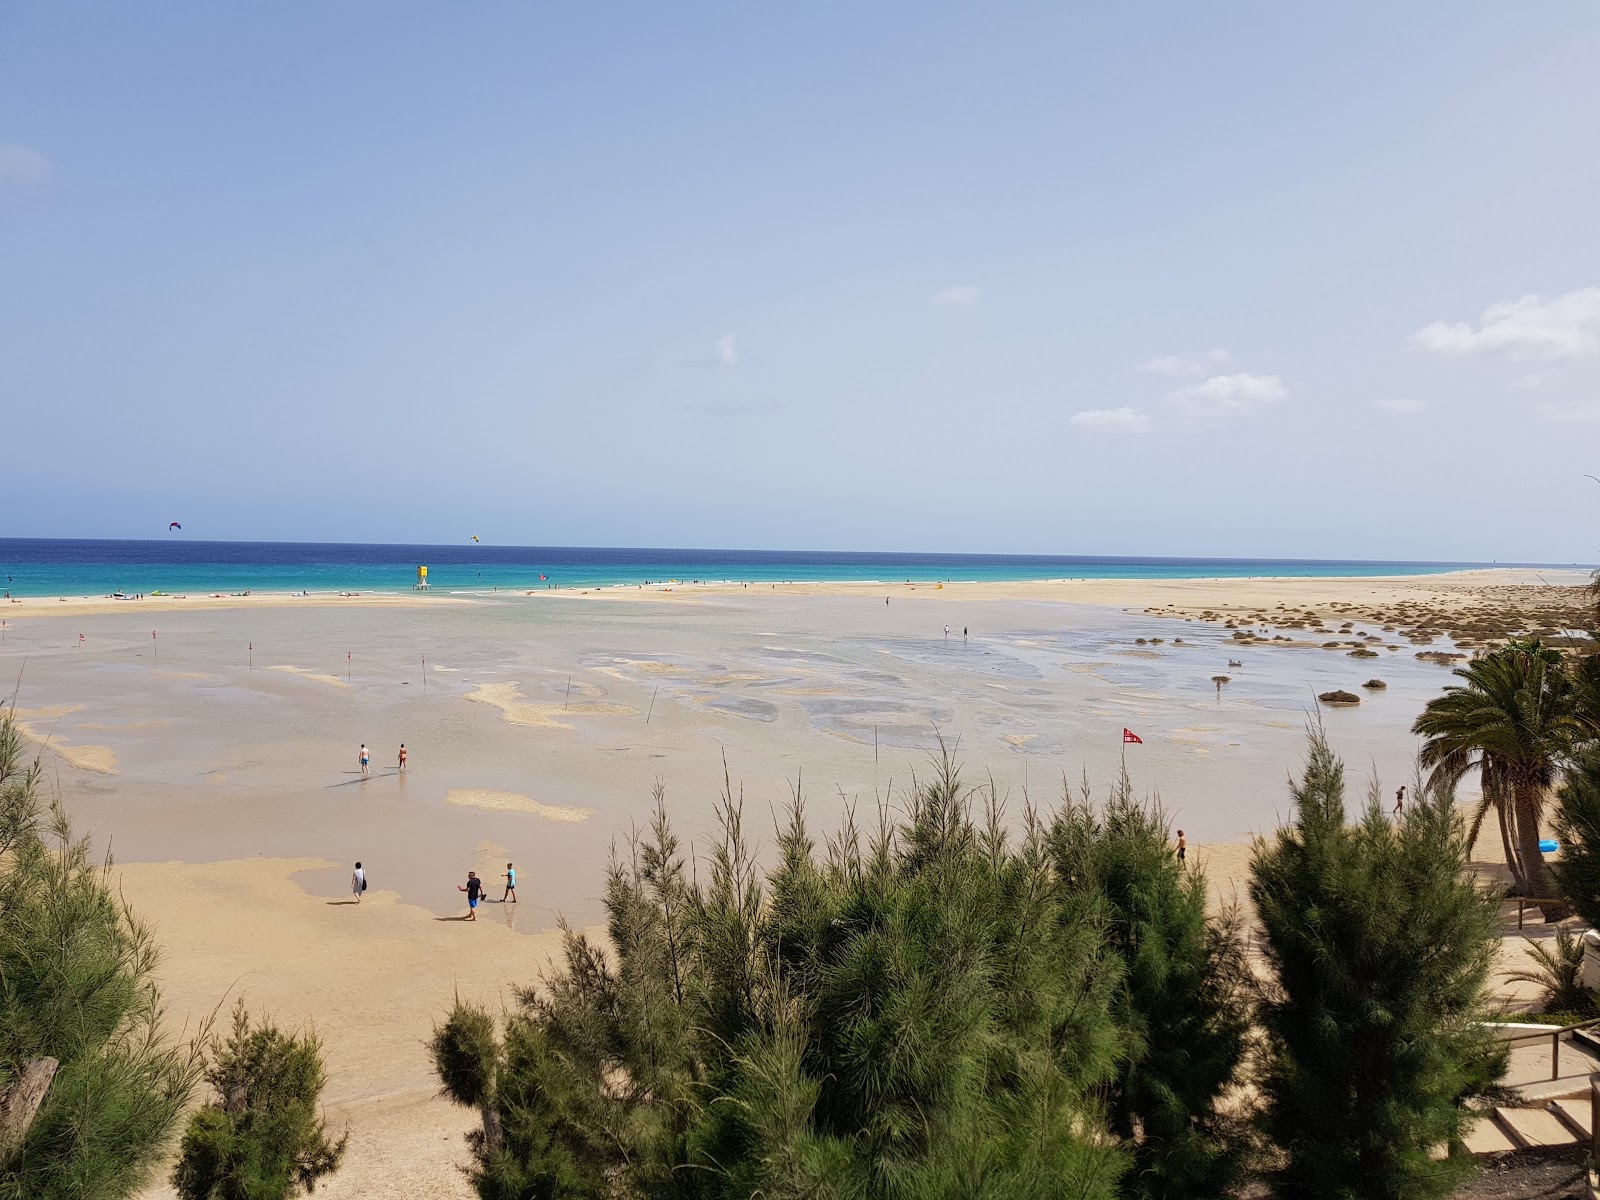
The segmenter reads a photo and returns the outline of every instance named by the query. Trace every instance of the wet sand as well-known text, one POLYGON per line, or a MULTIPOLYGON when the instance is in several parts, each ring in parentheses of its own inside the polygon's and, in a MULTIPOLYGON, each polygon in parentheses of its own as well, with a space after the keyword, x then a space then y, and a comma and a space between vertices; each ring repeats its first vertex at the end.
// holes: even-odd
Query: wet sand
MULTIPOLYGON (((1379 641, 1373 658, 1261 638, 1244 645, 1213 611, 1401 604, 1482 609, 1497 588, 1529 583, 1523 574, 1476 573, 1391 580, 1089 581, 1082 584, 736 587, 331 603, 253 597, 190 607, 13 606, 0 633, 0 673, 19 684, 17 705, 80 825, 115 850, 127 896, 161 933, 175 1017, 209 1012, 234 988, 290 1025, 313 1020, 328 1042, 330 1114, 352 1125, 351 1167, 326 1188, 331 1197, 360 1194, 362 1179, 405 1178, 412 1194, 468 1195, 454 1169, 470 1117, 435 1099, 421 1044, 457 983, 492 1003, 537 975, 559 913, 582 928, 600 923, 605 856, 649 817, 652 784, 662 781, 680 836, 703 843, 725 769, 763 843, 797 781, 819 833, 831 828, 846 804, 899 795, 943 740, 957 747, 970 782, 992 782, 1012 802, 1053 799, 1085 776, 1102 793, 1124 760, 1138 789, 1157 793, 1224 891, 1243 879, 1249 834, 1270 829, 1288 810, 1287 775, 1301 764, 1307 721, 1320 719, 1351 770, 1353 803, 1372 774, 1387 794, 1413 774, 1412 719, 1452 676, 1406 642, 1379 641), (466 925, 458 885, 475 868, 497 896, 505 862, 517 863, 521 904, 466 925), (363 860, 373 887, 362 906, 343 904, 352 861, 363 860), (1319 707, 1314 695, 1338 687, 1362 695, 1356 708, 1319 707), (375 752, 370 778, 356 764, 362 741, 375 752), (402 741, 411 755, 404 775, 393 762, 402 741), (1124 726, 1144 739, 1124 747, 1124 726)), ((1442 634, 1427 649, 1454 649, 1442 634)))

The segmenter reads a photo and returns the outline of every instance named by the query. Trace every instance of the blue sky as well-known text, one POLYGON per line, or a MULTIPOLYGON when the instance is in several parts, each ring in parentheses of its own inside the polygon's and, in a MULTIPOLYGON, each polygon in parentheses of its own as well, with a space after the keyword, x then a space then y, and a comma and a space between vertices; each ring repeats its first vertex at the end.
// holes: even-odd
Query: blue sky
POLYGON ((1590 561, 1599 554, 1600 410, 1600 5, 1562 0, 1544 4, 721 5, 80 4, 0 4, 0 433, 6 448, 0 535, 156 536, 175 518, 197 537, 754 547, 1590 561))

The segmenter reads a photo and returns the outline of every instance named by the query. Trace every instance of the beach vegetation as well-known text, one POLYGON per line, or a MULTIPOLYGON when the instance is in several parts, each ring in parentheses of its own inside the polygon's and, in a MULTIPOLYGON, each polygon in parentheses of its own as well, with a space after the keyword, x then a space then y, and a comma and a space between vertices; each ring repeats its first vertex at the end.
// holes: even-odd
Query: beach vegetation
POLYGON ((1583 921, 1592 928, 1600 928, 1600 751, 1590 750, 1568 773, 1559 791, 1554 831, 1562 850, 1553 866, 1563 894, 1583 921))
POLYGON ((109 860, 92 857, 88 841, 75 833, 58 796, 44 797, 38 760, 30 757, 11 710, 0 711, 0 1200, 114 1200, 139 1192, 167 1148, 203 1065, 196 1045, 175 1040, 164 1030, 162 1001, 155 982, 157 947, 151 932, 118 896, 109 860))
POLYGON ((1469 841, 1444 772, 1420 787, 1398 822, 1386 818, 1375 782, 1357 823, 1346 819, 1344 769, 1319 730, 1314 730, 1303 774, 1293 787, 1294 818, 1273 837, 1256 841, 1250 890, 1263 934, 1262 949, 1271 972, 1258 1005, 1264 1041, 1261 1126, 1274 1148, 1277 1195, 1310 1198, 1392 1197, 1396 1200, 1445 1196, 1472 1166, 1458 1148, 1467 1120, 1465 1102, 1491 1089, 1505 1069, 1505 1052, 1481 1024, 1490 1014, 1485 994, 1497 935, 1498 898, 1478 888, 1466 870, 1469 841))
POLYGON ((1251 1015, 1251 988, 1236 909, 1217 920, 1207 919, 1207 887, 1204 869, 1179 861, 1169 824, 1158 803, 1138 801, 1125 770, 1102 809, 1093 805, 1086 786, 1078 802, 1064 805, 1054 816, 1048 839, 1054 871, 1062 886, 1080 889, 1104 906, 1107 943, 1119 966, 1113 1009, 1123 1036, 1122 1054, 1107 1092, 1111 1130, 1131 1149, 1132 1167, 1123 1180, 1122 1195, 1143 1200, 1210 1200, 1225 1193, 1239 1179, 1250 1134, 1235 1087, 1240 1082, 1251 1015))
MULTIPOLYGON (((798 792, 781 824, 771 869, 759 869, 745 831, 742 801, 726 785, 718 807, 718 833, 701 870, 691 872, 660 802, 650 828, 613 856, 606 886, 609 948, 567 929, 563 965, 498 1021, 460 1000, 434 1036, 434 1058, 450 1097, 485 1111, 484 1127, 471 1135, 473 1180, 480 1196, 862 1197, 1069 1195, 1113 1199, 1133 1156, 1109 1126, 1108 1100, 1125 1057, 1126 958, 1111 946, 1111 909, 1100 886, 1062 885, 1045 819, 1029 811, 1011 836, 994 793, 967 789, 951 756, 943 755, 928 780, 904 795, 899 819, 884 805, 865 829, 848 812, 840 831, 819 845, 810 834, 798 792)), ((1181 886, 1170 890, 1182 912, 1191 893, 1181 886)), ((1153 923, 1171 920, 1158 898, 1153 923)))
POLYGON ((1539 899, 1547 922, 1566 914, 1539 846, 1541 821, 1546 802, 1583 728, 1576 711, 1572 678, 1559 651, 1532 637, 1480 656, 1452 673, 1463 681, 1429 702, 1412 729, 1425 738, 1420 757, 1432 780, 1450 789, 1474 769, 1479 773, 1483 799, 1470 827, 1473 834, 1489 811, 1497 818, 1505 858, 1519 894, 1539 899))
POLYGON ((1529 940, 1525 952, 1531 965, 1503 973, 1505 979, 1515 982, 1529 982, 1542 987, 1542 1009, 1548 1013, 1575 1014, 1573 1020, 1587 1020, 1597 1015, 1596 995, 1582 983, 1584 948, 1581 937, 1572 929, 1557 927, 1553 937, 1543 942, 1529 940))
POLYGON ((288 1034, 266 1020, 252 1022, 242 1000, 236 1004, 228 1037, 211 1041, 206 1079, 216 1096, 191 1115, 171 1180, 181 1200, 283 1200, 314 1189, 317 1181, 339 1168, 347 1138, 330 1140, 317 1106, 325 1081, 320 1042, 313 1033, 288 1034))

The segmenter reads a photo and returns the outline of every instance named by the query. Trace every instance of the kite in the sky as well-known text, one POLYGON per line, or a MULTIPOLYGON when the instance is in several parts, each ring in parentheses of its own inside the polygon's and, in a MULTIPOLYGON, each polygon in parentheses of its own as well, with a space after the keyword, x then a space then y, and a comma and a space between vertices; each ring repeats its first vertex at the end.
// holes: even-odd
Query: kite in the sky
POLYGON ((169 532, 176 530, 181 531, 182 527, 180 523, 174 521, 169 524, 169 532))
POLYGON ((475 543, 480 543, 480 538, 476 535, 472 535, 471 540, 475 543))

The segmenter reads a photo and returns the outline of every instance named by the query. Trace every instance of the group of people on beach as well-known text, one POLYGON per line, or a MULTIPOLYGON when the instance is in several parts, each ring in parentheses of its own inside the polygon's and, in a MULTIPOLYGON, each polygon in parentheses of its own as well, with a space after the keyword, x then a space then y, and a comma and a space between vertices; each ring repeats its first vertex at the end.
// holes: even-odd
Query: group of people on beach
MULTIPOLYGON (((485 899, 485 886, 474 871, 469 870, 465 885, 458 885, 458 891, 466 893, 470 910, 465 920, 475 921, 477 907, 481 899, 485 899)), ((513 863, 508 862, 502 877, 505 881, 504 892, 498 903, 517 903, 516 886, 516 871, 513 863)), ((356 861, 350 883, 355 902, 359 904, 368 885, 362 861, 356 861)), ((366 777, 370 775, 371 752, 364 742, 360 745, 358 757, 361 776, 366 777)), ((406 772, 408 763, 408 752, 405 744, 401 742, 397 757, 397 768, 399 772, 406 772)))
MULTIPOLYGON (((468 870, 466 884, 458 886, 458 891, 466 893, 470 912, 464 919, 470 921, 476 921, 476 910, 481 898, 486 902, 495 902, 485 898, 485 886, 474 870, 468 870)), ((351 888, 355 903, 359 904, 368 884, 362 861, 355 861, 351 879, 351 888)), ((499 903, 517 903, 516 886, 516 870, 513 863, 508 862, 502 876, 505 880, 504 891, 499 903)))

